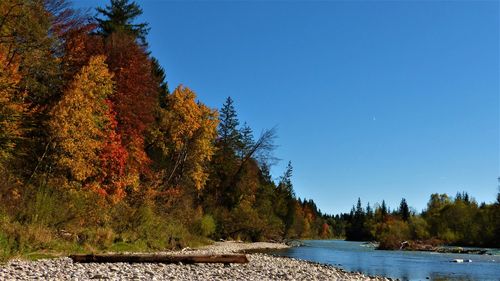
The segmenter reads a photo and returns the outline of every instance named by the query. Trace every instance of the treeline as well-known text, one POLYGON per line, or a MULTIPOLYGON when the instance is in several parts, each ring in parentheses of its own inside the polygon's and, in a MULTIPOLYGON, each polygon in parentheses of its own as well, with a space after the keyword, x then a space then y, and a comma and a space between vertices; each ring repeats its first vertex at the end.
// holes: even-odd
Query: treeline
POLYGON ((93 17, 74 9, 64 0, 2 0, 0 4, 0 251, 5 257, 44 249, 82 251, 101 249, 132 249, 143 250, 181 247, 190 243, 203 243, 205 239, 280 240, 284 238, 309 238, 330 236, 330 228, 312 200, 299 200, 294 194, 291 180, 292 168, 290 164, 276 183, 272 178, 268 169, 273 160, 275 130, 264 131, 257 139, 248 125, 240 124, 232 101, 229 97, 219 112, 204 105, 188 87, 180 85, 170 92, 164 70, 148 50, 146 36, 149 30, 147 23, 136 23, 135 19, 143 12, 136 3, 125 0, 113 0, 93 17))
POLYGON ((373 208, 368 204, 363 208, 360 198, 350 213, 329 217, 329 222, 334 228, 334 236, 344 237, 348 240, 359 241, 380 241, 380 249, 399 249, 404 241, 413 241, 417 244, 434 246, 444 244, 448 245, 492 247, 500 248, 500 192, 498 196, 496 202, 492 204, 478 203, 466 193, 462 191, 453 198, 445 194, 432 194, 425 210, 419 214, 410 209, 405 199, 401 201, 400 206, 392 211, 387 207, 384 201, 373 208))

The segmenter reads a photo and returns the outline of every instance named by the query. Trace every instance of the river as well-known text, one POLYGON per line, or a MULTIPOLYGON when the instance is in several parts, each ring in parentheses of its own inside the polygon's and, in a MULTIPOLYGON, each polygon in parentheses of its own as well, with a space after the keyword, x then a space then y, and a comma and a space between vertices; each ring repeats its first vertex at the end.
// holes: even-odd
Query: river
POLYGON ((272 254, 296 258, 316 262, 333 265, 348 271, 356 271, 371 275, 385 276, 402 280, 491 280, 500 281, 500 252, 496 251, 493 255, 476 255, 405 251, 390 251, 376 250, 361 242, 351 242, 340 240, 305 240, 304 246, 271 252, 272 254), (454 259, 472 260, 472 262, 456 263, 450 261, 454 259))

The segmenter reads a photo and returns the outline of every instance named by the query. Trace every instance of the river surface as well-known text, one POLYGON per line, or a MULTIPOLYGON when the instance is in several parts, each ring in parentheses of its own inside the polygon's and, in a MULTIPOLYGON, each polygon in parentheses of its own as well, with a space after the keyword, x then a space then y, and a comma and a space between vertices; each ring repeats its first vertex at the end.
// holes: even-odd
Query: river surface
POLYGON ((377 250, 361 242, 351 242, 339 240, 303 240, 304 246, 271 252, 273 254, 333 265, 348 271, 355 271, 370 275, 375 275, 396 278, 403 280, 490 280, 500 281, 500 254, 498 250, 492 251, 493 255, 476 255, 407 251, 389 251, 377 250), (472 262, 456 263, 450 261, 454 259, 472 260, 472 262))

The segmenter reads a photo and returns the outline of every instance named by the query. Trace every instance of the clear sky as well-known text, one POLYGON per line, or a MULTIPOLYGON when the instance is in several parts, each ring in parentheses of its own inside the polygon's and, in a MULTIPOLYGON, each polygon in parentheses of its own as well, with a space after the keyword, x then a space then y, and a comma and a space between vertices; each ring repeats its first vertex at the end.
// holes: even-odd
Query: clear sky
MULTIPOLYGON (((457 191, 467 191, 479 201, 494 202, 498 190, 496 177, 500 176, 500 110, 499 1, 221 1, 158 1, 138 1, 144 12, 141 20, 149 22, 151 29, 148 39, 152 53, 166 70, 171 90, 181 83, 193 89, 201 101, 212 107, 220 107, 227 96, 233 97, 241 123, 246 120, 256 133, 277 125, 278 133, 276 156, 283 160, 271 169, 275 178, 281 174, 288 160, 292 161, 294 172, 293 180, 296 193, 301 198, 313 198, 321 210, 328 213, 348 212, 359 196, 364 204, 385 201, 394 209, 403 196, 418 212, 425 207, 431 193, 447 193, 454 196, 457 191)), ((77 7, 104 6, 108 1, 81 1, 74 1, 77 7)))

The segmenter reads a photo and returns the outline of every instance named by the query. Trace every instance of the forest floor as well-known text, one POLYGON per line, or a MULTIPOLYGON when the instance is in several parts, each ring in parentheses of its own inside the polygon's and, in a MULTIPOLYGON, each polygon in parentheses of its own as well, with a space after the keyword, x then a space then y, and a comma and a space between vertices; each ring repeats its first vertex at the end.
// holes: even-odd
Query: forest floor
MULTIPOLYGON (((261 253, 246 254, 250 263, 242 264, 168 264, 146 263, 139 264, 117 263, 74 263, 70 258, 64 257, 52 259, 43 259, 35 261, 19 260, 12 260, 0 266, 0 280, 89 280, 93 279, 106 280, 391 280, 386 278, 367 276, 361 273, 349 272, 331 266, 283 257, 278 257, 261 253)), ((256 243, 216 242, 214 244, 196 249, 187 248, 181 251, 162 252, 158 254, 191 255, 229 254, 262 249, 282 249, 290 247, 284 244, 260 242, 256 243)))

